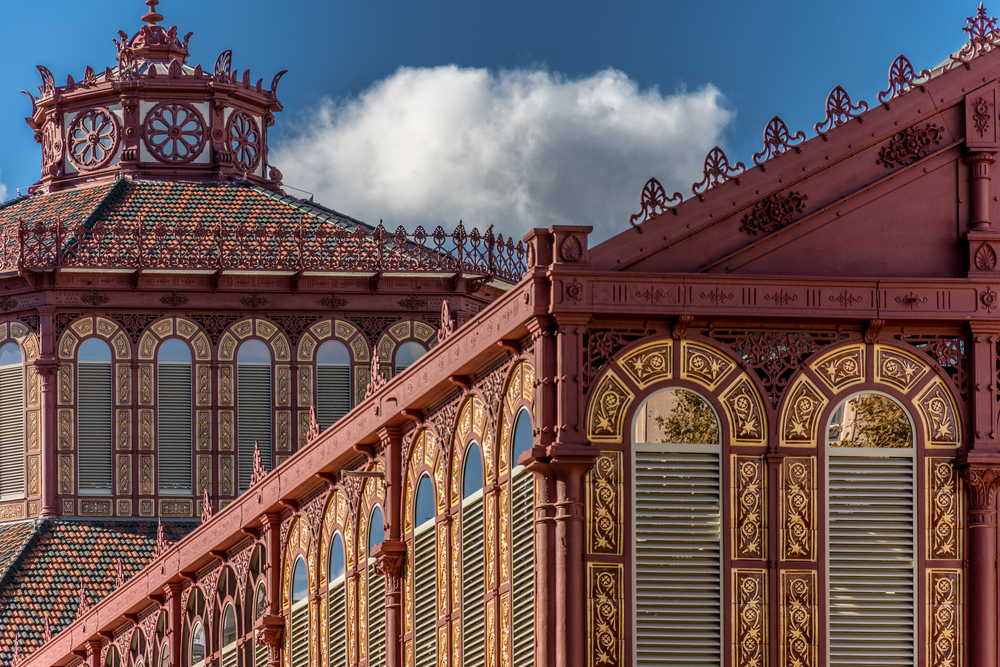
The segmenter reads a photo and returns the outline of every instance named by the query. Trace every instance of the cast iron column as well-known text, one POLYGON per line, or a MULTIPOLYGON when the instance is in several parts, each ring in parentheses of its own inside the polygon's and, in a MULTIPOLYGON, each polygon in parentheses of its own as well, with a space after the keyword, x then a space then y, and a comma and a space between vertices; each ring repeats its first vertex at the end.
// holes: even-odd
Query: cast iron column
POLYGON ((40 423, 41 429, 41 495, 40 516, 55 516, 60 514, 57 502, 59 477, 57 458, 58 433, 57 412, 57 382, 58 362, 55 356, 54 307, 43 307, 38 309, 40 318, 39 329, 40 353, 34 364, 39 376, 41 387, 40 423))
POLYGON ((168 612, 167 622, 170 651, 170 665, 177 666, 181 664, 182 639, 182 627, 183 629, 181 602, 181 582, 172 582, 163 587, 164 603, 168 612))
POLYGON ((969 167, 969 198, 970 212, 969 225, 970 229, 980 231, 988 230, 991 226, 990 213, 990 167, 995 161, 995 156, 987 152, 975 152, 966 156, 963 160, 969 167))
POLYGON ((998 655, 997 638, 997 491, 1000 486, 1000 468, 969 468, 962 473, 969 490, 969 611, 968 615, 970 626, 968 635, 970 667, 996 667, 998 655))
POLYGON ((386 667, 402 667, 402 576, 406 549, 401 537, 402 495, 402 443, 400 431, 395 427, 385 427, 378 431, 385 465, 385 503, 386 539, 376 547, 373 555, 377 558, 376 569, 384 575, 385 580, 386 667))

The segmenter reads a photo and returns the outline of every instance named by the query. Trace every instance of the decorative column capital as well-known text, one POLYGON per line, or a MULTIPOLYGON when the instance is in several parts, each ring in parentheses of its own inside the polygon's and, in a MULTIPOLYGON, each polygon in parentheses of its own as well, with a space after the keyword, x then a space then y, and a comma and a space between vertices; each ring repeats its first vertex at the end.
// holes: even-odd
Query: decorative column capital
POLYGON ((281 642, 283 637, 285 621, 281 615, 265 615, 256 622, 255 629, 255 640, 258 645, 266 647, 268 652, 268 664, 272 667, 277 667, 281 661, 281 642))
MULTIPOLYGON (((970 512, 991 512, 995 514, 997 507, 997 492, 1000 487, 1000 468, 966 468, 961 474, 969 488, 970 512)), ((994 520, 989 522, 995 524, 995 515, 994 520)))

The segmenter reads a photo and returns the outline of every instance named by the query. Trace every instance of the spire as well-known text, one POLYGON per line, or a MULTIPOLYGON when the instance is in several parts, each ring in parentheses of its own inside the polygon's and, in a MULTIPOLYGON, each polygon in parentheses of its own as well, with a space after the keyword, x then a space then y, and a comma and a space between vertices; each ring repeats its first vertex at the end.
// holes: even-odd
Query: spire
POLYGON ((159 4, 159 0, 146 0, 145 4, 149 7, 149 11, 145 15, 141 17, 141 20, 151 25, 155 26, 158 22, 162 21, 164 17, 157 12, 155 7, 159 4))

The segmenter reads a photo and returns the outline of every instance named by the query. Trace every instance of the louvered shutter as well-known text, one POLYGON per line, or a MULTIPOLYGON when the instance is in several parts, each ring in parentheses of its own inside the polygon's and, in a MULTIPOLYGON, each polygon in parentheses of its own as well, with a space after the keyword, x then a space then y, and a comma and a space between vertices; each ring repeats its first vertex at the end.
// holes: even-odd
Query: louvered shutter
POLYGON ((193 440, 192 421, 192 372, 190 363, 165 361, 158 364, 157 406, 158 420, 157 446, 159 483, 159 491, 169 493, 190 493, 192 489, 193 440))
POLYGON ((266 646, 258 644, 254 640, 253 652, 254 650, 254 659, 253 663, 254 667, 267 667, 268 663, 268 650, 266 646))
POLYGON ((368 585, 368 663, 369 667, 381 667, 385 666, 386 650, 385 604, 385 586, 384 577, 376 572, 372 561, 368 567, 367 577, 368 585))
POLYGON ((112 367, 109 362, 91 361, 80 361, 78 368, 78 437, 79 459, 79 488, 82 493, 94 493, 111 494, 113 478, 113 423, 112 408, 113 392, 112 367))
POLYGON ((535 547, 534 532, 534 485, 533 474, 517 467, 512 474, 511 491, 511 503, 512 607, 512 667, 529 667, 534 665, 534 551, 535 547))
POLYGON ((481 491, 477 491, 463 502, 461 517, 462 558, 461 568, 462 576, 461 588, 462 598, 462 641, 463 663, 469 665, 482 662, 485 653, 484 558, 483 513, 483 499, 481 491))
POLYGON ((24 420, 23 391, 23 370, 21 364, 0 367, 0 499, 18 498, 24 496, 24 420))
POLYGON ((221 667, 237 667, 238 661, 238 653, 236 644, 234 643, 222 648, 222 654, 221 667))
POLYGON ((328 611, 329 667, 346 667, 347 659, 346 577, 342 575, 331 583, 328 592, 328 611))
POLYGON ((349 412, 351 408, 351 381, 349 364, 317 364, 317 419, 324 430, 349 412))
POLYGON ((872 457, 834 454, 832 450, 828 462, 829 491, 828 520, 829 542, 829 662, 830 666, 887 665, 915 665, 914 516, 914 461, 912 457, 872 457))
POLYGON ((308 597, 295 604, 291 611, 291 637, 290 642, 291 650, 290 661, 291 667, 309 667, 309 620, 308 597))
POLYGON ((266 470, 271 470, 272 432, 272 411, 271 366, 265 363, 240 363, 238 367, 238 416, 239 477, 241 492, 249 487, 253 469, 255 442, 259 443, 262 463, 266 470))
POLYGON ((414 563, 413 567, 414 615, 414 637, 415 667, 434 667, 437 663, 436 598, 436 560, 434 519, 425 522, 414 531, 414 563))
POLYGON ((664 452, 637 451, 635 455, 635 531, 636 665, 720 665, 722 658, 720 454, 713 452, 664 452))

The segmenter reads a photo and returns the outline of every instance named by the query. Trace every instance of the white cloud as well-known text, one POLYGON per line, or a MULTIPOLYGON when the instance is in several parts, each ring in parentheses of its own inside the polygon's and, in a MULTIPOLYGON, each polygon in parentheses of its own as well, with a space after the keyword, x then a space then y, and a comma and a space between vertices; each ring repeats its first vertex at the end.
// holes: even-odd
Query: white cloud
POLYGON ((5 185, 0 181, 0 202, 6 201, 7 197, 7 189, 5 185))
POLYGON ((703 157, 716 143, 733 114, 722 106, 722 94, 714 86, 664 95, 655 88, 644 90, 622 72, 609 69, 577 81, 542 70, 493 71, 447 66, 433 68, 403 68, 352 99, 326 100, 296 126, 283 144, 273 147, 271 161, 283 171, 285 184, 316 193, 316 201, 368 222, 384 219, 386 227, 453 227, 459 219, 482 230, 492 224, 495 232, 520 238, 529 228, 561 224, 593 224, 595 242, 627 228, 627 216, 638 211, 641 187, 650 176, 656 176, 669 191, 689 192, 690 184, 700 179, 703 157))

